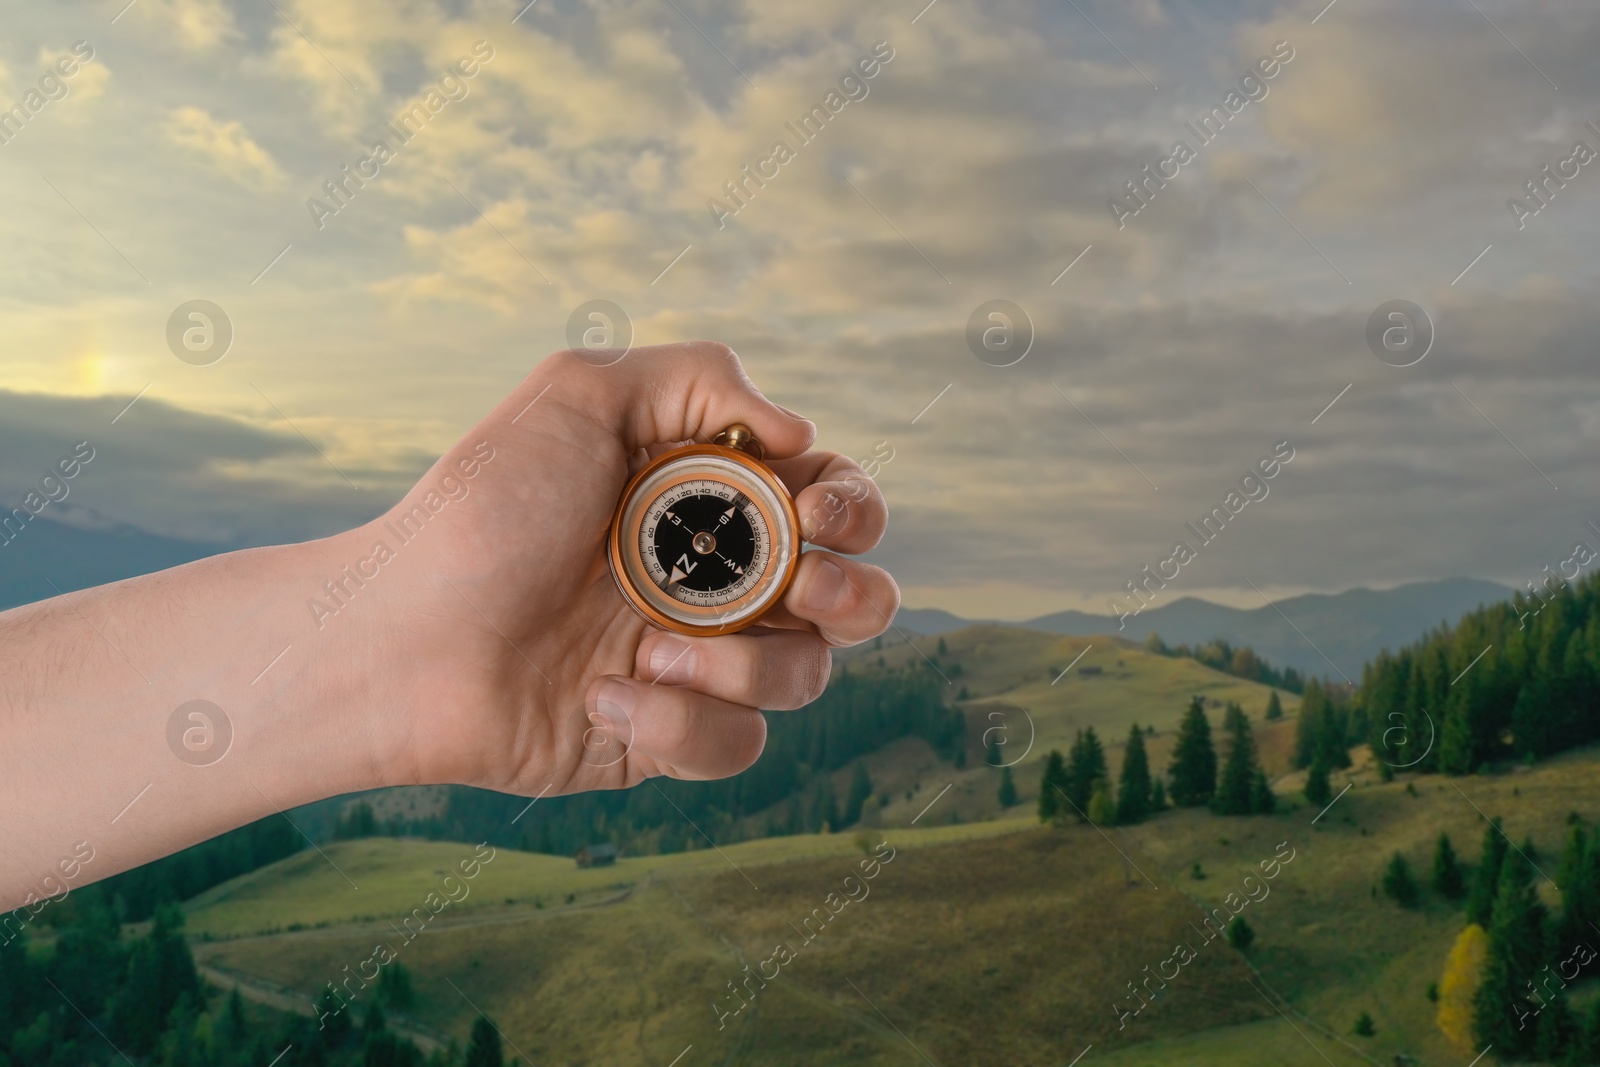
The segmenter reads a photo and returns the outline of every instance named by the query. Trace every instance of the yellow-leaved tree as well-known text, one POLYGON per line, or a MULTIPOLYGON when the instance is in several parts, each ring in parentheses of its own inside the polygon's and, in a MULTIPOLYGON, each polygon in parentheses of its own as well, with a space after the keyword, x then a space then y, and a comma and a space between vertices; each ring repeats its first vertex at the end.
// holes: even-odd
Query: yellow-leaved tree
POLYGON ((1483 928, 1470 923, 1461 932, 1448 955, 1439 987, 1437 1023, 1450 1040, 1464 1050, 1470 1050, 1474 1046, 1473 1000, 1482 981, 1489 940, 1483 928))

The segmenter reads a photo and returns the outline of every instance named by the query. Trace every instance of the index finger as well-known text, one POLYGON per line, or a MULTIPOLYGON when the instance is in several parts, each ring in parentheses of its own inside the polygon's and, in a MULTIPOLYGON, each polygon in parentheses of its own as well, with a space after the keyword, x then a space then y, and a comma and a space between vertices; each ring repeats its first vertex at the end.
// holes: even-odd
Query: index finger
POLYGON ((732 349, 718 342, 697 341, 634 348, 606 363, 593 351, 568 351, 555 354, 532 373, 502 406, 518 412, 546 386, 552 384, 564 394, 560 399, 593 416, 608 431, 616 435, 627 453, 659 443, 689 440, 706 443, 732 423, 747 424, 770 456, 795 456, 810 446, 816 434, 812 422, 790 413, 768 400, 752 383, 732 349))
POLYGON ((769 464, 794 494, 797 513, 800 517, 803 537, 807 542, 852 554, 868 551, 879 543, 887 528, 888 509, 880 488, 858 463, 845 456, 829 452, 809 452, 793 459, 773 461, 769 464))

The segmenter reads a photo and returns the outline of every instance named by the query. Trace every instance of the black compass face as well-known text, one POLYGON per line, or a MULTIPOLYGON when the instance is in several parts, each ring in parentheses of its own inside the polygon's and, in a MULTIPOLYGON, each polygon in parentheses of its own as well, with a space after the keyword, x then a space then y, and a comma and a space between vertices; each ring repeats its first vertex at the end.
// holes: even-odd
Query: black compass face
POLYGON ((754 586, 769 554, 770 538, 757 506, 734 487, 711 479, 698 479, 675 486, 652 503, 647 512, 641 539, 648 571, 657 585, 669 596, 684 603, 712 605, 726 603, 754 586))

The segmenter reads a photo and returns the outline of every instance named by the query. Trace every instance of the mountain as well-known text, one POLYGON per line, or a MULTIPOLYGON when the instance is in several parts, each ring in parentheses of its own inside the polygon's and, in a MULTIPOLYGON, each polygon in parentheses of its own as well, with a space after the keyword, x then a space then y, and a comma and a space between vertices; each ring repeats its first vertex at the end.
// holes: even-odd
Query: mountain
POLYGON ((66 593, 179 565, 227 550, 226 546, 164 537, 128 525, 100 520, 91 512, 73 512, 74 523, 61 522, 42 514, 13 532, 9 541, 0 535, 0 610, 66 593))
MULTIPOLYGON (((1484 604, 1509 599, 1514 590, 1496 583, 1464 577, 1406 584, 1385 590, 1357 588, 1336 594, 1305 594, 1253 609, 1232 608, 1187 596, 1130 618, 1120 632, 1116 617, 1075 611, 1060 612, 1008 625, 1073 636, 1112 634, 1141 642, 1153 631, 1169 644, 1199 644, 1221 637, 1236 645, 1247 645, 1276 666, 1290 666, 1306 674, 1359 681, 1362 666, 1384 648, 1398 648, 1484 604)), ((902 609, 894 621, 900 628, 933 636, 974 624, 939 609, 902 609)))
POLYGON ((902 607, 894 617, 894 625, 903 630, 931 636, 950 632, 975 625, 1027 626, 1027 623, 1009 623, 986 619, 967 619, 938 608, 914 609, 902 607))

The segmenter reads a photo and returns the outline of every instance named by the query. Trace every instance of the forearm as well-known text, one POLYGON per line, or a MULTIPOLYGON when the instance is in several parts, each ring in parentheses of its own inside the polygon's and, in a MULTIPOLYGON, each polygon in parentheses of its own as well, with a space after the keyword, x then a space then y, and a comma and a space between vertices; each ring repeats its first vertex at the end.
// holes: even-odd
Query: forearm
POLYGON ((258 818, 324 797, 387 784, 393 747, 377 711, 386 705, 398 712, 406 689, 405 666, 381 588, 346 617, 315 621, 307 602, 353 558, 362 530, 317 542, 230 553, 164 572, 62 596, 0 614, 0 838, 0 912, 106 877, 258 818))

